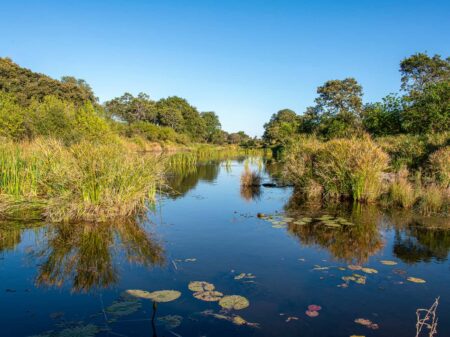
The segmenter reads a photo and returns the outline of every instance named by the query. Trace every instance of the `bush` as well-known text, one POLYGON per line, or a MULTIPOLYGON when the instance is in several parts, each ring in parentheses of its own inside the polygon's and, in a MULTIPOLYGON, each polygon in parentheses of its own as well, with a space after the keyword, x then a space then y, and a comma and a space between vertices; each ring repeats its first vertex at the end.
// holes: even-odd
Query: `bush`
POLYGON ((429 167, 432 174, 435 179, 440 185, 442 187, 447 189, 450 185, 450 146, 446 146, 430 155, 429 162, 429 167))
POLYGON ((431 185, 422 190, 420 197, 418 206, 422 214, 428 215, 439 212, 442 208, 444 204, 444 194, 442 190, 437 186, 435 184, 431 184, 431 185))
POLYGON ((386 153, 379 148, 368 136, 361 139, 336 139, 325 143, 323 148, 319 150, 314 167, 314 174, 328 196, 335 197, 349 197, 355 200, 368 202, 373 201, 378 197, 381 191, 381 175, 387 168, 389 159, 386 153))
POLYGON ((336 139, 323 143, 313 138, 301 138, 292 144, 286 151, 287 155, 285 161, 284 176, 296 186, 305 192, 309 190, 316 193, 319 189, 317 184, 322 185, 324 196, 335 198, 343 197, 366 202, 375 200, 381 192, 381 174, 388 166, 388 157, 368 136, 360 139, 336 139))
POLYGON ((107 144, 96 144, 84 141, 66 148, 60 141, 48 139, 38 139, 29 144, 5 143, 0 146, 0 202, 3 213, 7 213, 9 206, 20 204, 30 204, 39 205, 42 217, 51 221, 76 221, 80 220, 103 221, 114 218, 130 216, 145 208, 146 200, 152 200, 161 181, 162 169, 160 161, 155 157, 145 156, 129 151, 118 142, 107 144))
POLYGON ((388 191, 390 201, 393 205, 407 209, 412 207, 416 200, 416 193, 414 189, 412 184, 408 180, 408 169, 401 169, 396 175, 395 179, 389 187, 389 193, 388 191))

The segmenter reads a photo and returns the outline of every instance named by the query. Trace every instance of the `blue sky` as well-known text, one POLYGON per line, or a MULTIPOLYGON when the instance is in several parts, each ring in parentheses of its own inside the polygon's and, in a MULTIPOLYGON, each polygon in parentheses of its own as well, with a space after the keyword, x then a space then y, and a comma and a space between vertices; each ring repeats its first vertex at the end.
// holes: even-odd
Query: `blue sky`
POLYGON ((102 101, 118 96, 126 91, 136 94, 141 91, 148 93, 154 100, 174 94, 186 98, 201 111, 217 111, 224 129, 228 131, 243 130, 252 135, 261 135, 264 124, 273 113, 283 108, 290 108, 301 114, 315 100, 317 87, 327 80, 353 76, 363 85, 365 102, 377 100, 389 93, 398 91, 400 83, 398 68, 401 59, 416 52, 438 53, 445 57, 450 55, 450 2, 438 0, 418 1, 364 1, 300 1, 201 0, 181 1, 113 1, 46 1, 0 0, 0 56, 8 56, 21 65, 57 78, 68 74, 87 80, 102 101))

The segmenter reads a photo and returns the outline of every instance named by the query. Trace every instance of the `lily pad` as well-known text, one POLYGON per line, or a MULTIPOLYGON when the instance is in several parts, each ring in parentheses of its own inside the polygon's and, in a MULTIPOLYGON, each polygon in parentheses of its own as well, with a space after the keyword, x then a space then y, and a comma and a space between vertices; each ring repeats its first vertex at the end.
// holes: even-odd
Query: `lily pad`
POLYGON ((378 273, 378 271, 372 268, 363 268, 360 270, 368 274, 374 274, 378 273))
POLYGON ((318 311, 314 311, 308 310, 304 313, 308 316, 312 318, 319 316, 319 312, 318 311))
POLYGON ((308 310, 311 311, 319 311, 323 308, 321 306, 313 304, 312 304, 308 306, 308 310))
POLYGON ((93 337, 99 332, 100 332, 99 328, 96 325, 90 324, 86 325, 81 325, 68 328, 65 329, 59 332, 58 337, 93 337))
POLYGON ((397 262, 388 260, 381 260, 380 262, 385 265, 391 266, 396 265, 397 265, 397 262))
POLYGON ((203 281, 191 281, 188 286, 189 290, 196 292, 211 291, 215 289, 215 287, 213 284, 203 281))
POLYGON ((347 268, 351 270, 360 270, 364 267, 357 265, 348 265, 347 268))
POLYGON ((200 300, 210 302, 218 301, 223 297, 223 293, 216 291, 204 291, 200 292, 197 292, 193 294, 194 297, 200 300))
POLYGON ((414 283, 425 283, 427 282, 423 279, 414 277, 408 277, 407 280, 414 283))
POLYGON ((138 311, 141 307, 141 303, 137 300, 129 300, 125 301, 116 301, 108 307, 106 309, 107 313, 118 317, 126 316, 134 313, 138 311))
POLYGON ((134 297, 145 299, 147 299, 151 300, 151 293, 147 291, 136 289, 128 289, 130 290, 126 290, 126 294, 130 295, 134 297))
POLYGON ((219 302, 219 304, 222 308, 231 310, 229 309, 240 310, 246 308, 249 306, 249 302, 245 297, 237 295, 233 295, 229 296, 226 296, 222 298, 219 302))
POLYGON ((378 324, 374 323, 368 319, 360 318, 354 320, 355 323, 365 326, 370 329, 372 329, 374 330, 379 328, 378 324))
POLYGON ((171 330, 177 328, 182 323, 183 317, 178 315, 169 315, 165 316, 157 318, 157 324, 163 325, 167 328, 165 329, 171 330))
POLYGON ((253 279, 257 277, 251 273, 242 273, 234 277, 235 280, 248 279, 253 279))
POLYGON ((181 296, 181 292, 174 290, 163 290, 159 291, 155 291, 151 293, 150 292, 151 299, 155 302, 163 303, 165 302, 169 302, 173 301, 177 299, 181 296))

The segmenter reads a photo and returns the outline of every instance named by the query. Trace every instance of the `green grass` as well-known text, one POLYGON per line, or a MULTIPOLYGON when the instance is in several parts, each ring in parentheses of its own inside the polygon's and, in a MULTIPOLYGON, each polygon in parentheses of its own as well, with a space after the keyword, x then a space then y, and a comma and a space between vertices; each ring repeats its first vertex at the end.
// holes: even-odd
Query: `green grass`
POLYGON ((44 219, 57 222, 86 220, 91 221, 104 221, 118 217, 127 217, 144 210, 148 201, 152 202, 163 177, 163 165, 158 158, 131 152, 120 142, 113 142, 109 144, 95 144, 84 141, 68 147, 55 140, 47 139, 38 139, 30 143, 3 142, 0 147, 0 215, 7 216, 20 208, 32 205, 35 211, 39 210, 40 216, 44 219))

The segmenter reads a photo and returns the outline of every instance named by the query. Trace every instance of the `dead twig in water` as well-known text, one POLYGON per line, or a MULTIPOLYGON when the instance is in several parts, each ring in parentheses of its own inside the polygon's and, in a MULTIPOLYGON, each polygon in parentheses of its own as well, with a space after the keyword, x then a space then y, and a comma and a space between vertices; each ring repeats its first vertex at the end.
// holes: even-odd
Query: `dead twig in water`
POLYGON ((429 309, 417 309, 416 312, 417 319, 416 328, 416 337, 420 337, 423 328, 428 329, 428 337, 434 337, 437 333, 437 328, 438 318, 436 312, 439 302, 439 296, 433 304, 429 309))

